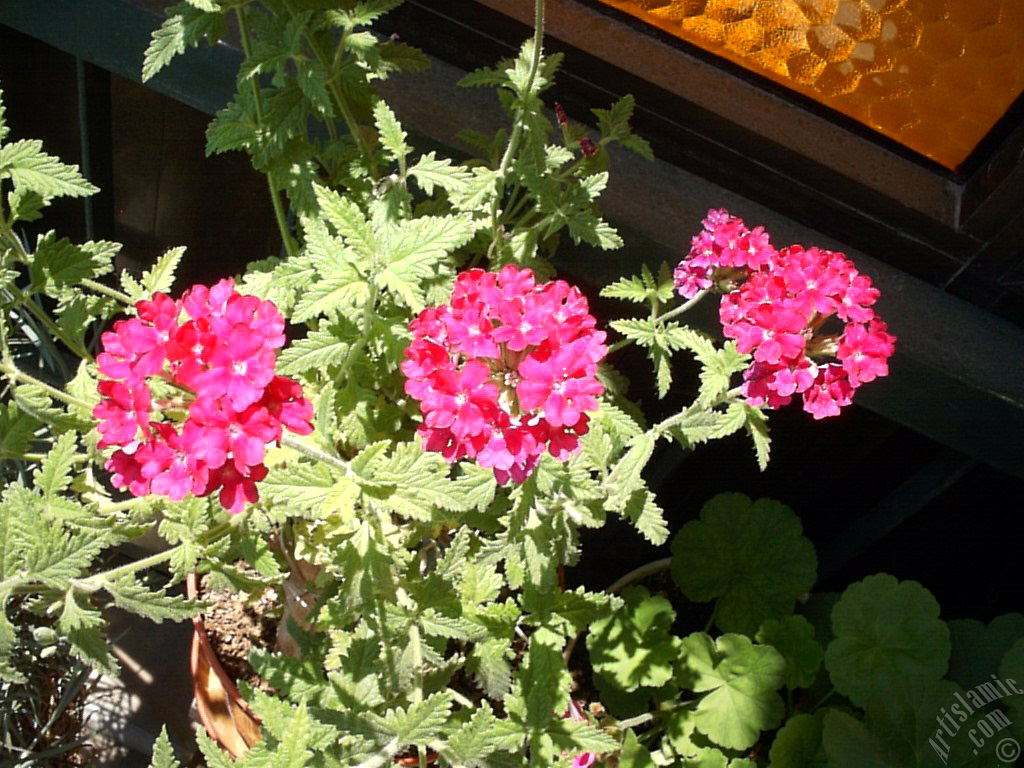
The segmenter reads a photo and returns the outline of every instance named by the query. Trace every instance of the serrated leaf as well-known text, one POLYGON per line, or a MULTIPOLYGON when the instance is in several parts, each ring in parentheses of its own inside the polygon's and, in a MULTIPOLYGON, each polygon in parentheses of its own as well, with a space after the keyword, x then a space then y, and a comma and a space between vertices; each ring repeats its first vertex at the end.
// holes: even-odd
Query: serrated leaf
POLYGON ((411 705, 405 709, 389 710, 384 724, 396 740, 402 744, 425 744, 437 738, 441 730, 448 720, 451 707, 451 696, 447 691, 433 694, 423 701, 411 705))
POLYGON ((674 672, 674 662, 679 652, 678 640, 670 632, 676 614, 670 603, 663 597, 652 597, 645 587, 632 586, 622 591, 623 606, 608 617, 600 619, 593 624, 587 639, 587 646, 594 671, 607 681, 624 691, 635 691, 641 687, 655 687, 664 685, 672 679, 674 672))
POLYGON ((176 759, 173 748, 167 733, 166 725, 163 725, 157 739, 154 744, 152 758, 148 768, 181 768, 180 762, 176 759))
POLYGON ((608 495, 608 507, 614 510, 623 510, 633 496, 634 492, 643 487, 642 471, 652 455, 655 443, 654 437, 648 433, 642 433, 632 439, 629 448, 610 473, 604 483, 604 487, 608 495))
POLYGON ((785 505, 770 499, 751 500, 743 494, 719 494, 703 506, 699 520, 685 524, 672 542, 672 576, 687 597, 698 602, 719 599, 714 612, 715 624, 725 632, 741 632, 752 637, 764 619, 791 614, 797 597, 810 589, 816 580, 817 561, 813 545, 803 535, 799 518, 785 505))
POLYGON ((325 371, 331 366, 343 363, 347 358, 352 345, 350 341, 339 338, 342 325, 317 330, 311 330, 306 337, 293 342, 278 355, 277 368, 278 372, 284 375, 295 375, 310 371, 325 371))
POLYGON ((717 744, 732 749, 748 749, 757 741, 761 731, 776 728, 784 715, 784 703, 776 692, 783 682, 786 661, 771 647, 754 645, 746 636, 728 633, 715 640, 704 633, 693 633, 682 640, 684 664, 695 676, 693 691, 706 693, 699 703, 693 719, 697 729, 717 744))
POLYGON ((467 668, 474 677, 478 685, 489 697, 499 700, 510 690, 512 671, 509 659, 509 641, 504 638, 497 638, 475 644, 468 657, 467 668))
POLYGON ((97 192, 98 188, 86 180, 80 173, 77 165, 64 164, 57 158, 49 155, 42 151, 42 142, 38 140, 19 140, 0 147, 0 179, 10 178, 16 188, 24 188, 36 192, 44 198, 63 196, 74 197, 88 196, 97 192))
POLYGON ((142 280, 142 285, 150 295, 160 292, 167 293, 173 285, 175 272, 185 252, 186 248, 182 246, 169 249, 159 257, 151 269, 143 273, 142 280))
POLYGON ((655 501, 654 496, 645 489, 637 489, 630 497, 622 511, 622 516, 631 522, 642 535, 653 545, 660 546, 668 540, 669 530, 663 511, 655 501))
POLYGON ((384 101, 380 100, 374 105, 373 110, 374 121, 376 126, 381 144, 385 151, 386 156, 397 162, 404 162, 405 157, 409 154, 410 148, 406 142, 407 134, 402 128, 394 113, 384 101))
POLYGON ((30 271, 33 287, 54 296, 59 289, 75 285, 83 278, 93 278, 110 271, 112 259, 120 249, 119 244, 102 241, 75 245, 65 238, 58 239, 52 230, 38 239, 30 271))
POLYGON ((902 678, 914 675, 937 680, 945 674, 951 650, 949 628, 939 618, 939 605, 930 592, 915 581, 900 581, 887 574, 876 574, 848 587, 832 611, 832 622, 835 638, 826 649, 825 662, 835 689, 859 706, 863 706, 872 692, 884 688, 902 678))
POLYGON ((318 184, 314 184, 315 195, 322 214, 349 246, 364 258, 373 259, 377 252, 376 240, 370 224, 363 213, 354 201, 318 184))
POLYGON ((408 170, 408 174, 416 180, 419 185, 427 195, 433 195, 435 187, 440 187, 450 194, 464 191, 473 175, 472 171, 460 165, 453 164, 449 158, 437 158, 434 151, 424 155, 408 170))
POLYGON ((42 492, 44 497, 48 499, 57 495, 68 488, 71 482, 70 471, 73 464, 73 459, 77 446, 77 434, 70 431, 59 436, 43 462, 42 467, 34 473, 34 480, 37 488, 42 492))
POLYGON ((770 454, 770 441, 767 417, 762 410, 745 404, 746 416, 745 426, 754 443, 759 468, 763 471, 767 468, 770 454))
POLYGON ((649 288, 639 276, 623 277, 604 287, 600 292, 601 297, 621 299, 643 304, 649 300, 651 293, 649 288))
POLYGON ((273 502, 286 508, 293 514, 303 517, 315 518, 323 513, 325 505, 330 499, 337 480, 323 463, 310 464, 293 462, 286 466, 271 467, 265 479, 261 482, 260 487, 273 502))
POLYGON ((0 404, 0 457, 14 457, 22 455, 28 451, 33 433, 39 425, 38 421, 28 414, 18 408, 15 403, 11 402, 5 405, 0 404))
POLYGON ((175 14, 164 20, 160 27, 153 32, 150 42, 145 52, 142 70, 142 82, 146 83, 168 64, 175 56, 183 53, 185 49, 185 37, 184 20, 181 15, 175 14))
POLYGON ((319 61, 306 59, 296 63, 296 81, 303 94, 311 105, 323 115, 329 118, 334 114, 333 104, 327 88, 327 73, 324 67, 319 61))
POLYGON ((198 610, 198 605, 179 596, 168 595, 165 589, 153 590, 138 583, 131 574, 113 581, 103 581, 104 587, 119 608, 142 616, 156 623, 160 623, 165 620, 182 621, 192 618, 198 610))

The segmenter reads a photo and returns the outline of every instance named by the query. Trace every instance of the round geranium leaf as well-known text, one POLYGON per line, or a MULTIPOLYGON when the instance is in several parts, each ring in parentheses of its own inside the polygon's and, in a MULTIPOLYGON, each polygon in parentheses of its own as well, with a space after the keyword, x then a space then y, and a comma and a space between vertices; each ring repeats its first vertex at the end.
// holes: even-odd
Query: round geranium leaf
POLYGON ((803 616, 791 615, 783 618, 766 620, 758 631, 756 639, 759 643, 772 646, 781 654, 786 661, 785 686, 790 689, 805 688, 813 684, 823 659, 823 649, 815 639, 814 626, 803 616))
POLYGON ((781 655, 772 647, 753 644, 749 638, 738 634, 726 634, 715 640, 705 633, 694 633, 683 639, 684 662, 695 677, 693 691, 707 694, 700 699, 694 715, 694 722, 697 729, 718 745, 732 749, 742 750, 754 746, 762 731, 777 727, 784 715, 784 703, 776 691, 783 683, 786 664, 781 655))
POLYGON ((1024 637, 1024 616, 1020 613, 1010 613, 995 618, 987 625, 973 619, 950 620, 949 627, 951 633, 952 651, 947 677, 969 689, 987 680, 998 668, 1005 653, 1017 639, 1024 637))
POLYGON ((950 634, 947 625, 939 617, 939 605, 930 592, 917 582, 899 581, 889 574, 876 574, 848 587, 833 610, 832 621, 835 638, 826 649, 825 663, 835 689, 862 708, 873 691, 886 688, 909 676, 938 679, 945 675, 950 654, 950 634))
POLYGON ((636 691, 639 687, 656 687, 665 685, 673 677, 675 661, 679 651, 679 639, 671 635, 670 631, 676 612, 665 598, 651 596, 646 588, 636 586, 622 590, 624 605, 612 614, 594 623, 586 641, 593 670, 607 682, 626 692, 636 691))
POLYGON ((708 501, 701 510, 700 519, 685 524, 672 543, 672 576, 688 599, 701 602, 717 599, 714 616, 715 624, 724 632, 738 632, 752 637, 765 619, 778 618, 792 613, 796 598, 811 589, 816 579, 817 560, 812 543, 803 536, 800 520, 792 510, 777 501, 761 499, 754 502, 743 494, 721 494, 708 501))
POLYGON ((790 718, 778 732, 772 744, 769 755, 771 768, 825 768, 827 763, 822 744, 822 730, 824 717, 828 709, 819 709, 815 714, 797 714, 790 718))

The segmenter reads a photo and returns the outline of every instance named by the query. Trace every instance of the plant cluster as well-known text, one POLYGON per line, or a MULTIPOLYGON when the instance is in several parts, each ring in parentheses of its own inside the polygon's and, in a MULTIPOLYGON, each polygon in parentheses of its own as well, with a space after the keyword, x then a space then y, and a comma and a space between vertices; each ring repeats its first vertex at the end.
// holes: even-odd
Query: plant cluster
MULTIPOLYGON (((494 88, 511 121, 507 131, 459 136, 474 155, 457 159, 416 151, 398 117, 374 90, 376 81, 426 65, 422 53, 367 28, 399 0, 189 0, 171 8, 146 53, 143 76, 150 78, 187 48, 238 30, 244 54, 235 97, 208 128, 208 153, 244 150, 267 181, 283 243, 282 254, 251 263, 243 275, 171 294, 183 248, 169 251, 144 275, 112 274, 117 243, 74 244, 49 232, 30 245, 17 232, 55 197, 96 191, 81 175, 28 140, 9 141, 0 110, 0 271, 4 287, 0 339, 6 404, 0 414, 0 453, 11 476, 0 500, 0 677, 19 680, 12 606, 24 606, 86 663, 114 672, 100 608, 103 599, 157 621, 186 619, 201 607, 145 585, 138 575, 160 564, 178 581, 198 570, 251 595, 288 580, 311 599, 303 611, 281 608, 294 653, 254 650, 251 661, 272 693, 242 687, 262 723, 263 739, 235 764, 203 735, 199 742, 209 765, 386 765, 402 754, 451 766, 756 765, 766 761, 756 749, 773 729, 833 762, 832 736, 873 725, 859 670, 888 669, 883 638, 865 639, 862 659, 827 664, 835 689, 868 716, 782 704, 783 683, 796 695, 815 684, 821 645, 792 607, 814 581, 814 556, 794 520, 773 504, 754 504, 737 524, 712 513, 676 538, 677 579, 689 599, 718 601, 706 631, 673 636, 673 608, 637 587, 623 592, 561 589, 559 573, 579 558, 580 532, 618 515, 657 546, 668 541, 670 526, 642 474, 660 440, 689 446, 747 430, 762 467, 768 460, 767 412, 800 392, 817 418, 848 401, 848 389, 884 374, 894 342, 870 308, 878 294, 842 255, 811 249, 772 249, 765 233, 715 211, 675 278, 667 265, 607 285, 601 295, 649 307, 649 314, 608 323, 621 338, 609 345, 581 289, 555 277, 559 248, 617 248, 622 240, 597 209, 615 143, 649 158, 651 149, 629 129, 632 98, 595 111, 596 132, 544 107, 560 58, 542 54, 542 2, 536 32, 515 58, 465 76, 463 86, 494 88), (628 398, 614 353, 634 342, 649 354, 661 398, 673 387, 673 354, 686 350, 700 365, 700 388, 691 403, 652 425, 628 398), (713 287, 721 288, 727 340, 715 340, 677 320, 713 287), (115 569, 99 567, 98 556, 155 525, 169 549, 115 569), (574 702, 568 661, 573 647, 588 649, 602 709, 574 702), (759 532, 779 543, 757 575, 721 573, 724 563, 763 562, 744 548, 759 532), (824 325, 832 314, 846 326, 837 336, 824 325)), ((175 765, 164 736, 153 765, 175 765)), ((832 648, 846 636, 841 600, 832 648)), ((931 656, 920 668, 936 679, 944 670, 931 656)))

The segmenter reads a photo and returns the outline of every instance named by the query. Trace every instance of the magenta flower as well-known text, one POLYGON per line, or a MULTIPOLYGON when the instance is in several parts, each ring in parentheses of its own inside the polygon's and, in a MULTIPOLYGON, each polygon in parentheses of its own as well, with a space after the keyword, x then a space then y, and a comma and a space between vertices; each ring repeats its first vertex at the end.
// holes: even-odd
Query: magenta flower
POLYGON ((715 285, 724 292, 719 308, 725 337, 735 339, 738 351, 753 355, 753 362, 744 375, 743 393, 750 404, 778 407, 789 403, 795 394, 803 395, 804 409, 818 419, 838 414, 841 408, 850 404, 855 388, 888 373, 888 359, 893 353, 896 339, 872 310, 880 292, 843 254, 793 245, 775 252, 762 228, 748 230, 742 221, 721 210, 711 210, 703 223, 703 231, 693 239, 691 251, 675 270, 677 291, 687 299, 715 285))
POLYGON ((604 332, 594 330, 596 323, 581 292, 561 280, 537 285, 532 271, 509 265, 496 274, 475 268, 457 276, 449 305, 425 309, 410 325, 413 338, 402 364, 406 394, 420 402, 424 418, 419 430, 425 450, 439 452, 450 462, 467 457, 492 470, 499 482, 522 482, 532 471, 545 451, 563 462, 579 450, 579 437, 587 432, 586 412, 596 410, 603 387, 596 379, 597 367, 606 352, 604 332))
POLYGON ((284 319, 271 302, 236 293, 232 280, 224 280, 211 287, 195 286, 177 302, 162 294, 136 304, 138 317, 121 321, 101 337, 105 349, 97 358, 102 379, 97 386, 103 398, 93 411, 101 437, 99 447, 121 446, 106 463, 114 485, 139 496, 155 493, 177 501, 190 494, 205 496, 220 488, 220 502, 234 513, 258 498, 257 484, 267 474, 263 463, 267 444, 281 440, 284 427, 300 435, 311 432, 312 407, 297 382, 274 374, 276 350, 284 344, 284 319), (177 388, 181 397, 154 405, 148 380, 157 376, 177 388))

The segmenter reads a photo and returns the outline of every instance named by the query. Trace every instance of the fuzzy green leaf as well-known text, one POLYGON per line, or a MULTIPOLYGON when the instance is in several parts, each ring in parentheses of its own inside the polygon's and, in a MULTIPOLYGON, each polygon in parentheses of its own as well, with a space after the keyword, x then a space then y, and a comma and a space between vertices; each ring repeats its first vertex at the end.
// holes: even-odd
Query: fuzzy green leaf
POLYGON ((168 64, 175 56, 183 53, 185 49, 185 33, 184 20, 181 15, 175 14, 168 17, 153 33, 149 44, 145 52, 142 70, 142 83, 147 82, 168 64))
POLYGON ((352 329, 346 321, 340 321, 332 326, 310 331, 306 337, 293 342, 279 354, 277 365, 278 372, 284 375, 295 375, 310 371, 325 372, 330 366, 342 364, 347 358, 352 345, 352 329))
POLYGON ((423 701, 411 705, 406 709, 389 710, 385 720, 385 726, 400 744, 424 744, 437 738, 441 730, 448 720, 452 701, 448 691, 433 694, 423 701))
POLYGON ((644 537, 653 545, 660 546, 668 540, 669 534, 669 529, 662 510, 651 493, 645 489, 638 489, 632 493, 622 512, 623 517, 629 520, 644 537))
POLYGON ((752 637, 765 619, 782 617, 791 613, 797 597, 810 589, 816 581, 817 561, 813 545, 803 535, 799 518, 785 505, 769 499, 751 500, 743 494, 719 494, 703 506, 699 520, 685 524, 672 542, 672 577, 688 598, 700 602, 719 599, 714 613, 716 625, 725 632, 740 632, 752 637))
POLYGON ((70 471, 73 464, 73 459, 77 446, 77 437, 76 433, 69 431, 58 437, 43 463, 41 468, 35 472, 33 478, 37 487, 43 494, 44 498, 50 499, 68 488, 71 482, 70 471))
POLYGON ((646 588, 633 585, 622 592, 623 606, 610 616, 600 619, 593 624, 587 639, 587 646, 594 671, 604 679, 624 691, 634 691, 641 687, 654 687, 664 685, 672 679, 674 672, 673 664, 680 651, 679 641, 669 633, 676 614, 669 602, 663 597, 651 597, 646 588))
POLYGON ((182 246, 169 249, 159 257, 151 269, 143 273, 141 282, 147 293, 146 298, 158 292, 168 293, 173 285, 175 272, 185 252, 186 248, 182 246))
POLYGON ((104 587, 111 596, 118 607, 144 617, 156 623, 160 623, 165 620, 176 621, 184 621, 192 618, 198 610, 198 605, 179 596, 168 595, 165 589, 150 589, 140 584, 130 574, 113 581, 104 581, 104 587))
POLYGON ((394 113, 382 99, 374 105, 373 112, 375 125, 377 129, 380 141, 386 155, 393 161, 404 162, 405 157, 409 154, 410 148, 406 141, 407 135, 401 126, 394 113))
POLYGON ((60 196, 78 197, 93 195, 99 190, 82 176, 77 165, 68 165, 42 151, 42 142, 38 140, 20 140, 0 147, 0 180, 10 177, 16 189, 24 188, 35 192, 45 199, 60 196))
POLYGON ((292 514, 302 517, 315 518, 321 515, 335 491, 337 480, 329 469, 322 463, 310 464, 293 462, 288 465, 272 467, 260 485, 266 496, 276 504, 285 508, 292 514))
POLYGON ((33 287, 54 296, 60 288, 76 285, 82 278, 93 278, 110 271, 113 257, 120 250, 120 245, 103 241, 75 245, 65 238, 58 239, 52 230, 38 239, 30 271, 33 287))
POLYGON ((450 194, 464 192, 469 182, 473 177, 473 172, 461 165, 453 164, 449 158, 437 158, 434 151, 422 156, 408 171, 427 195, 433 195, 435 187, 440 187, 450 194))
POLYGON ((369 259, 374 258, 377 252, 377 243, 371 227, 365 216, 354 201, 318 184, 314 184, 315 195, 322 214, 347 244, 363 257, 369 259))
POLYGON ((604 483, 604 487, 608 495, 608 507, 614 510, 624 510, 635 492, 643 487, 643 480, 641 474, 653 452, 655 440, 650 433, 642 433, 631 440, 630 447, 611 471, 604 483))
POLYGON ((875 574, 848 587, 832 611, 832 622, 835 638, 826 649, 825 662, 836 690, 859 706, 863 706, 872 692, 912 675, 938 680, 946 673, 951 648, 949 628, 939 618, 939 605, 933 596, 917 582, 909 581, 900 582, 888 574, 875 574))
POLYGON ((22 455, 29 450, 30 442, 34 431, 39 426, 39 422, 28 414, 18 408, 15 403, 11 402, 5 405, 0 405, 0 460, 7 457, 14 457, 22 455))
POLYGON ((180 762, 176 759, 173 748, 167 733, 166 725, 162 726, 159 735, 153 746, 153 753, 149 768, 181 768, 180 762))
POLYGON ((770 454, 770 440, 767 416, 761 409, 745 404, 746 418, 745 426, 754 443, 759 468, 763 471, 767 468, 770 454))
POLYGON ((682 640, 684 664, 696 676, 692 690, 708 693, 699 702, 694 718, 697 729, 719 745, 733 749, 747 749, 757 741, 761 731, 776 728, 784 716, 784 703, 776 691, 783 684, 785 662, 781 655, 771 647, 754 645, 745 635, 726 634, 715 640, 705 633, 693 633, 682 640))

